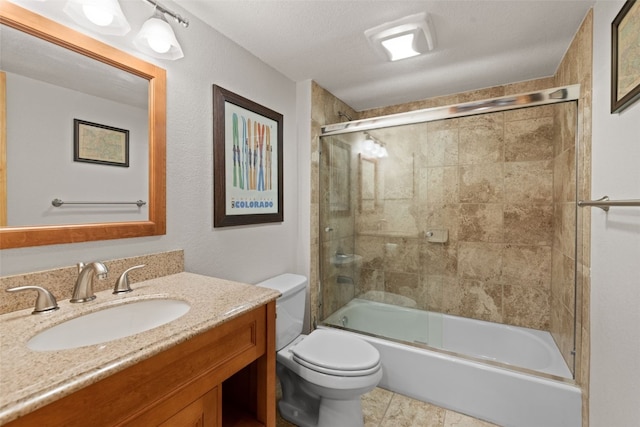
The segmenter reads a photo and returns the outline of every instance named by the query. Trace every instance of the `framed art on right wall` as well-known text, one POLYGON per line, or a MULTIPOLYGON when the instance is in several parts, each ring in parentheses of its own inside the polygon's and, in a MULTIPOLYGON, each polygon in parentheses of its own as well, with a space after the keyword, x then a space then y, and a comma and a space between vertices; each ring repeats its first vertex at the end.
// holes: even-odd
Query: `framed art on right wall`
POLYGON ((635 0, 627 0, 612 23, 611 80, 611 113, 618 113, 640 99, 640 3, 635 0))

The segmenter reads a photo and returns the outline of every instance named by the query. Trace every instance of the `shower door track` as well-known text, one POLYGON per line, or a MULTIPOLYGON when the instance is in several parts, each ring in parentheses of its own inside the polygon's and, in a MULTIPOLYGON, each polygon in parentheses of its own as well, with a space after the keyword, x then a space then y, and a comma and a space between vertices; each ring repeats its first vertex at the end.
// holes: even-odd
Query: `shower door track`
POLYGON ((560 103, 579 100, 580 84, 552 88, 544 90, 511 95, 484 100, 423 109, 365 119, 326 125, 321 128, 321 136, 326 136, 350 133, 354 132, 441 120, 517 109, 529 107, 560 103))

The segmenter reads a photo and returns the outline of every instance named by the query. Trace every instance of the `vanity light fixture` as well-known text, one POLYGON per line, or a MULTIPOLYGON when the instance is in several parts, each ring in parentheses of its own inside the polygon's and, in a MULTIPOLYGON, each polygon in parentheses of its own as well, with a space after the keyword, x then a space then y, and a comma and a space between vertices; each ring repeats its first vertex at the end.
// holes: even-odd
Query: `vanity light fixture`
POLYGON ((182 58, 184 54, 172 28, 167 21, 165 15, 169 15, 177 22, 186 27, 190 24, 186 19, 162 6, 154 0, 144 0, 155 6, 154 14, 145 22, 139 32, 134 39, 133 43, 140 51, 150 56, 161 59, 167 59, 174 60, 182 58))
POLYGON ((432 29, 432 24, 429 15, 425 12, 409 16, 374 27, 365 31, 365 35, 376 52, 386 59, 391 61, 395 61, 427 53, 435 48, 435 35, 432 29))
POLYGON ((68 0, 62 10, 77 23, 86 28, 105 35, 117 35, 121 36, 127 34, 131 28, 119 4, 118 0, 68 0))

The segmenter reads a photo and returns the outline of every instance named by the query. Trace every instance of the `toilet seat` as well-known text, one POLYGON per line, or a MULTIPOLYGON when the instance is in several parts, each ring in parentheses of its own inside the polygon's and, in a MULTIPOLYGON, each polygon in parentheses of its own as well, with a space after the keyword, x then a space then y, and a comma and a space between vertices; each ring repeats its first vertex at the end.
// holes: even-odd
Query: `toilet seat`
POLYGON ((326 330, 319 329, 313 332, 291 349, 293 360, 303 366, 318 372, 329 375, 353 377, 371 375, 380 369, 380 357, 378 351, 371 345, 363 340, 326 330))

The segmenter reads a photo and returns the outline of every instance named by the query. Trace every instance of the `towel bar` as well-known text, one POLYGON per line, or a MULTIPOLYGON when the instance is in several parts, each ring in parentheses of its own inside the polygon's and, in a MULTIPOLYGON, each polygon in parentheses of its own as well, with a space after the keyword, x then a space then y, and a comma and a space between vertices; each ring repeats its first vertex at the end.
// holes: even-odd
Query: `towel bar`
POLYGON ((74 202, 66 201, 66 202, 60 199, 56 198, 51 202, 54 207, 59 207, 65 204, 80 204, 84 205, 89 204, 135 204, 139 207, 146 205, 145 201, 140 200, 133 202, 90 202, 78 201, 74 202))
POLYGON ((640 199, 620 200, 610 200, 608 196, 605 196, 601 198, 596 200, 586 201, 582 200, 578 201, 578 206, 582 207, 586 207, 590 206, 597 207, 605 211, 609 211, 609 207, 640 206, 640 199))

